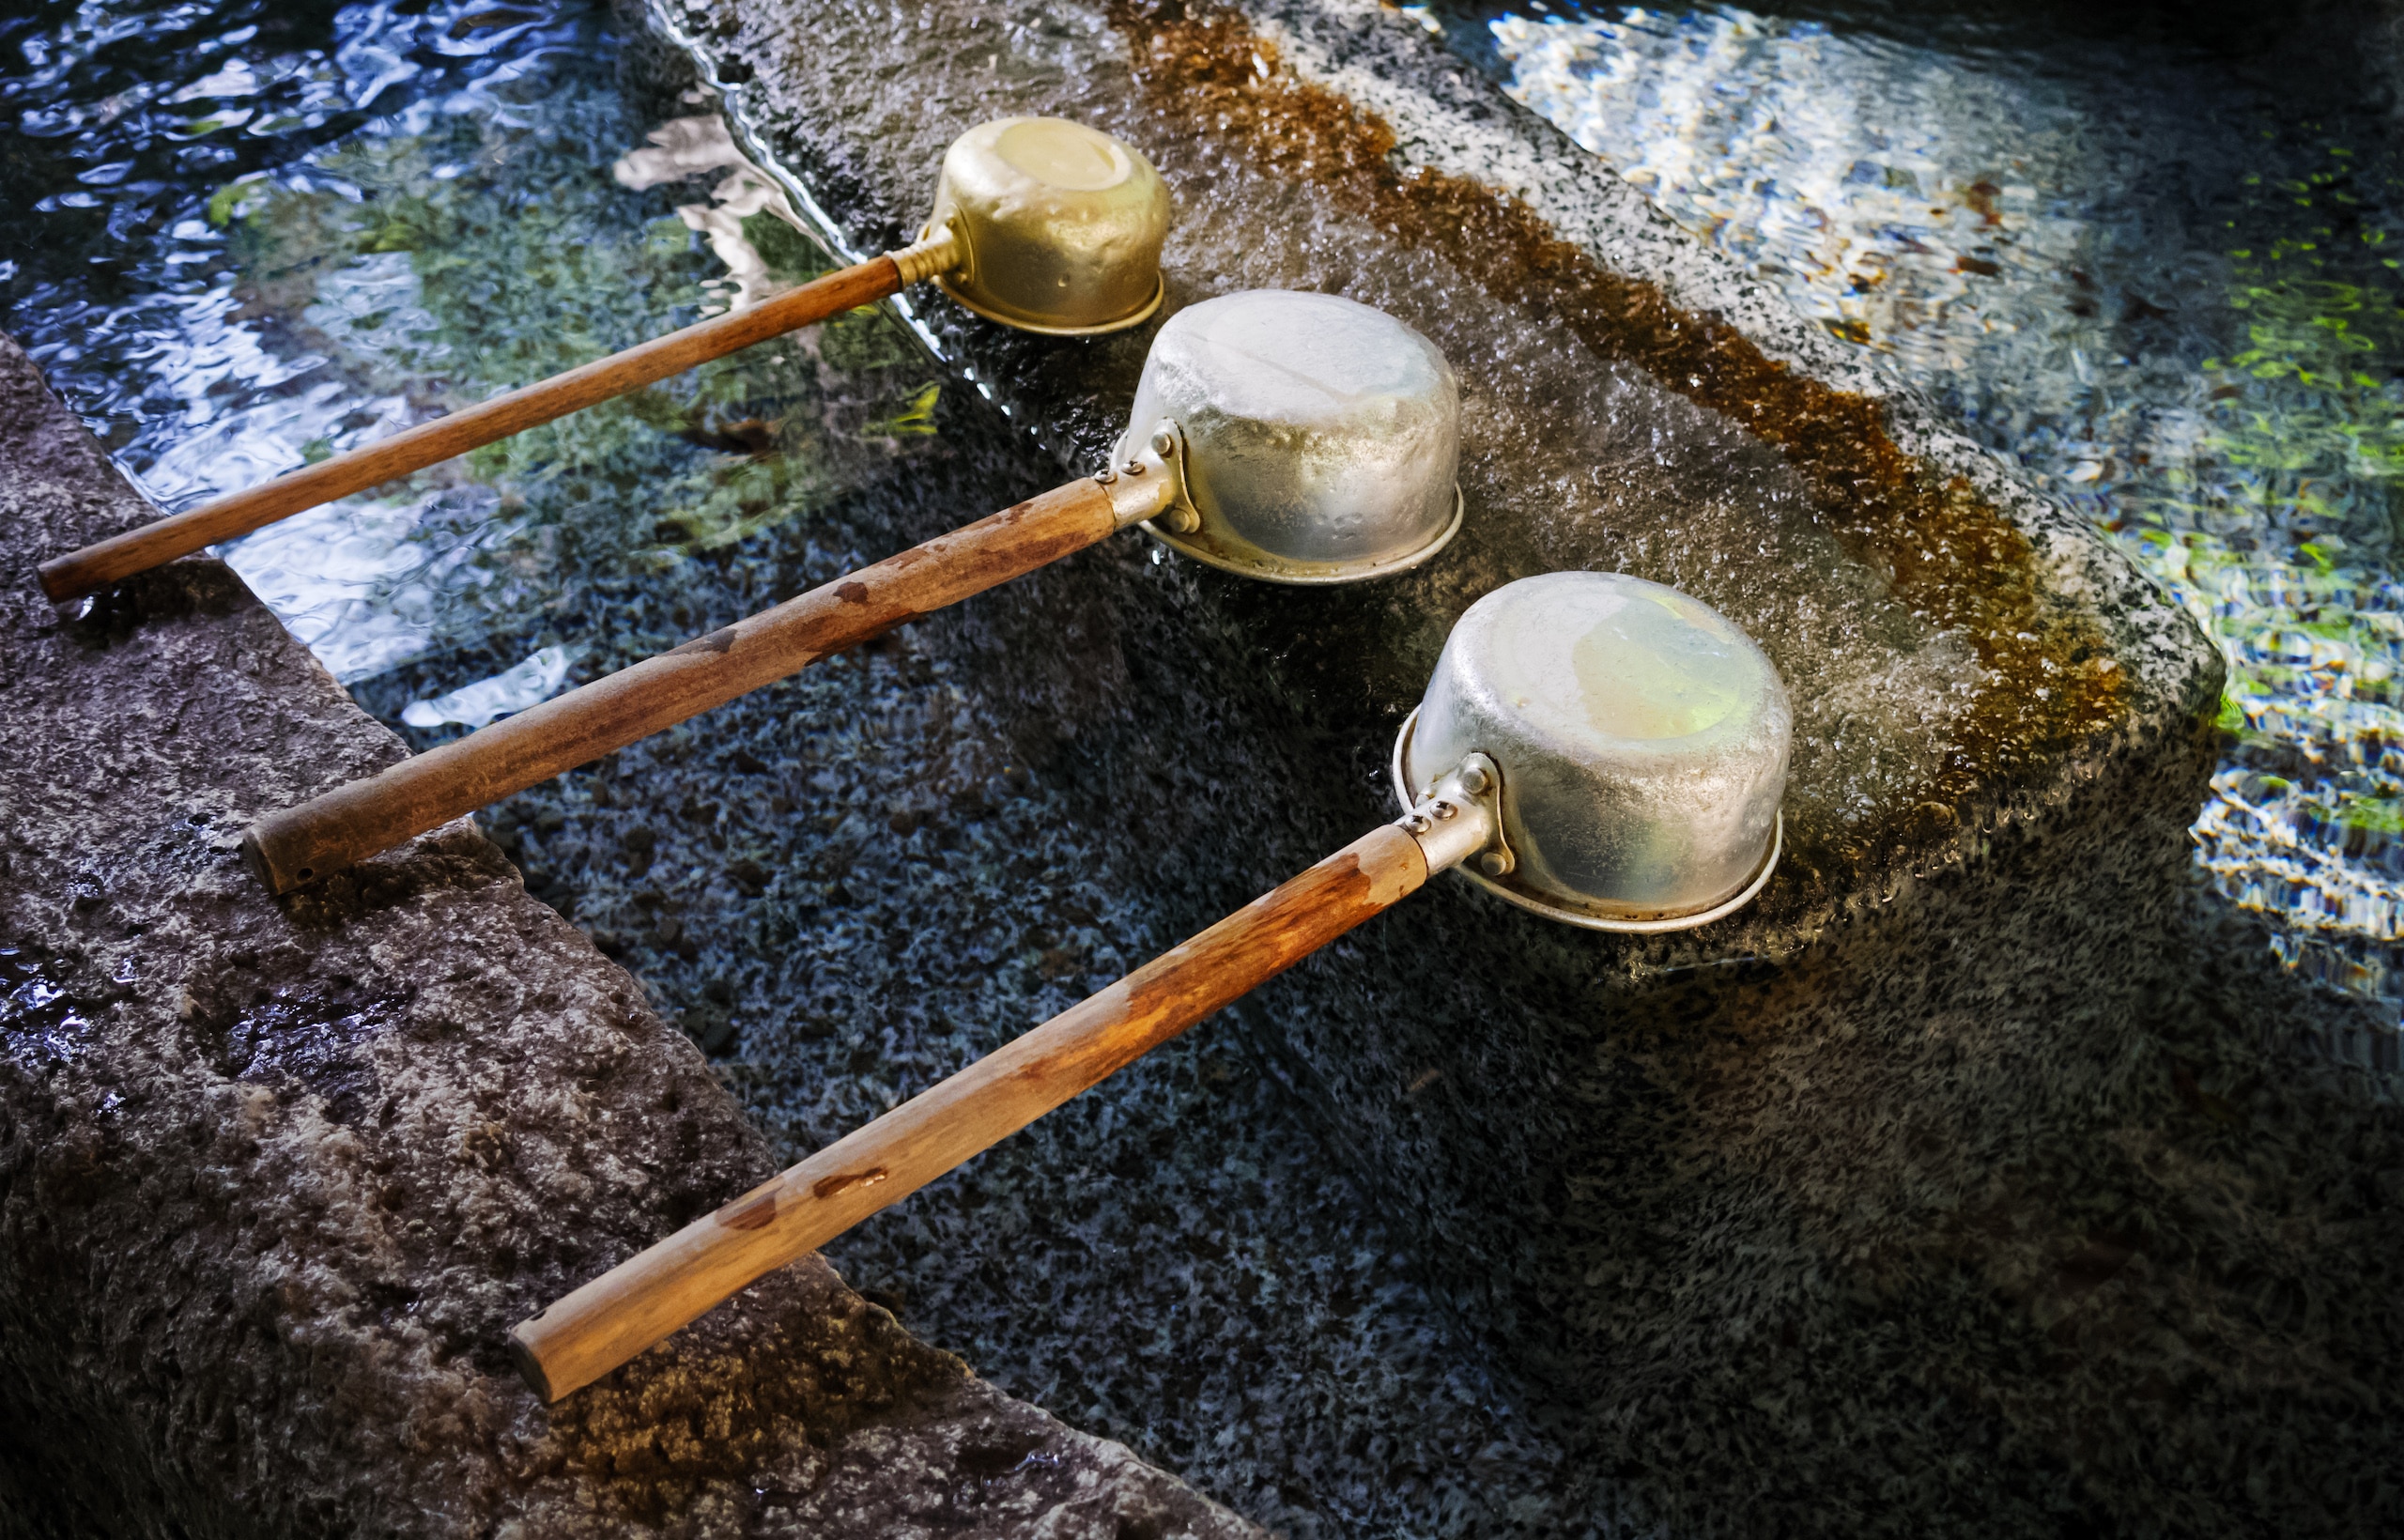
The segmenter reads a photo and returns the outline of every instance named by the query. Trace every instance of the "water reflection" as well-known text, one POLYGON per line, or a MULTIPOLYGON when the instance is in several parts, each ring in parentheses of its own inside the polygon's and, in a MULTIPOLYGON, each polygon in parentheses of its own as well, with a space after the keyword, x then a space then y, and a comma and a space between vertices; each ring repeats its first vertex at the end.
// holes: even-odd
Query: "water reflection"
POLYGON ((754 239, 748 221, 764 212, 799 233, 805 227, 783 192, 735 146, 724 118, 715 114, 673 119, 650 133, 648 146, 626 153, 612 167, 613 177, 623 186, 640 191, 722 170, 728 173, 711 189, 709 204, 682 204, 674 211, 688 228, 703 236, 729 277, 705 281, 704 286, 717 292, 731 290, 731 300, 708 309, 742 308, 790 287, 754 239))
POLYGON ((1915 13, 1879 26, 1787 19, 1728 5, 1553 11, 1539 2, 1477 15, 1511 93, 1643 188, 1672 216, 1739 258, 1837 335, 1875 350, 2104 530, 2207 627, 2232 665, 2223 720, 2233 744, 2196 832, 2200 864, 2226 895, 2283 920, 2282 953, 2310 974, 2404 1002, 2404 698, 2394 682, 2404 600, 2394 578, 2397 477, 2404 472, 2404 294, 2392 244, 2398 164, 2381 118, 2299 118, 2294 101, 2202 51, 2124 41, 2105 48, 2072 30, 1967 28, 1915 13))
MULTIPOLYGON (((127 16, 90 4, 12 39, 42 69, 11 89, 23 123, 112 189, 108 224, 69 224, 11 274, 12 327, 67 397, 101 425, 123 468, 163 507, 185 508, 804 281, 827 267, 770 177, 745 161, 699 91, 666 123, 640 118, 622 92, 596 9, 451 7, 414 16, 373 5, 248 20, 162 60, 127 16), (93 71, 162 67, 93 107, 93 71)), ((265 530, 228 547, 225 557, 341 681, 354 684, 502 631, 582 652, 576 596, 583 584, 642 572, 674 582, 677 564, 808 510, 886 470, 928 433, 932 367, 890 316, 863 311, 802 338, 762 347, 265 530)), ((36 215, 70 216, 87 206, 55 191, 57 167, 31 166, 14 192, 36 215)))
POLYGON ((540 649, 522 662, 501 673, 433 698, 409 702, 399 714, 402 721, 415 728, 432 729, 454 724, 470 729, 481 728, 498 717, 528 709, 558 692, 583 650, 553 645, 540 649))

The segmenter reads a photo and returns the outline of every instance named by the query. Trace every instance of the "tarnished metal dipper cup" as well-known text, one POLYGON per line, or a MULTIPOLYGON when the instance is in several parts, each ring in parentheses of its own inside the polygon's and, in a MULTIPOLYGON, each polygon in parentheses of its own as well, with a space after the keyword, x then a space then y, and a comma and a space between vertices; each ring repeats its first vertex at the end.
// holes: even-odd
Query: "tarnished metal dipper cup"
POLYGON ((159 520, 40 564, 39 578, 52 599, 64 602, 139 572, 658 381, 718 357, 887 297, 925 278, 979 315, 1022 330, 1065 336, 1105 332, 1140 324, 1157 310, 1163 288, 1158 263, 1169 216, 1168 193, 1143 155, 1107 134, 1064 119, 1021 117, 985 123, 954 141, 942 164, 932 219, 917 242, 813 281, 796 289, 497 397, 194 509, 159 520))
POLYGON ((1164 543, 1204 562, 1269 581, 1302 584, 1341 583, 1416 566, 1442 548, 1459 528, 1462 502, 1454 476, 1457 450, 1458 390, 1451 368, 1433 343, 1383 313, 1340 297, 1270 290, 1237 293, 1191 306, 1170 318, 1154 340, 1134 397, 1128 439, 1164 419, 1179 425, 1191 451, 1186 501, 1148 525, 1164 543))
POLYGON ((936 285, 963 306, 983 316, 1021 330, 1061 336, 1108 332, 1138 324, 1158 311, 1164 289, 1158 265, 1169 212, 1166 192, 1156 173, 1138 152, 1107 134, 1058 118, 1023 117, 990 121, 960 136, 947 153, 921 246, 932 249, 949 241, 948 260, 930 273, 936 285))
POLYGON ((1775 670, 1738 628, 1684 593, 1627 578, 1576 572, 1524 579, 1480 599, 1456 626, 1399 755, 1407 808, 1399 821, 1374 831, 1123 979, 572 1293, 512 1330, 512 1348, 528 1382, 547 1402, 597 1379, 774 1269, 798 1258, 1015 1132, 1417 889, 1432 873, 1459 865, 1514 901, 1578 924, 1661 929, 1705 924, 1757 894, 1775 862, 1792 716, 1775 670))
POLYGON ((285 893, 472 810, 568 770, 1138 523, 1222 565, 1277 581, 1333 582, 1379 578, 1428 559, 1457 529, 1457 396, 1453 376, 1435 347, 1409 327, 1369 307, 1322 295, 1260 290, 1196 304, 1163 326, 1137 393, 1136 410, 1113 467, 815 589, 772 608, 257 823, 243 846, 253 868, 272 891, 285 893), (1187 346, 1195 335, 1238 337, 1244 346, 1187 346), (1193 408, 1191 428, 1161 409, 1193 408), (1280 449, 1296 468, 1278 471, 1280 449))
POLYGON ((1699 601, 1672 588, 1625 576, 1569 572, 1522 579, 1479 600, 1453 628, 1423 702, 1405 722, 1395 747, 1392 777, 1402 806, 1412 807, 1464 756, 1482 751, 1513 770, 1496 846, 1462 872, 1509 902, 1592 930, 1643 932, 1690 928, 1744 906, 1766 882, 1782 842, 1779 808, 1791 734, 1791 712, 1776 670, 1748 636, 1699 601))

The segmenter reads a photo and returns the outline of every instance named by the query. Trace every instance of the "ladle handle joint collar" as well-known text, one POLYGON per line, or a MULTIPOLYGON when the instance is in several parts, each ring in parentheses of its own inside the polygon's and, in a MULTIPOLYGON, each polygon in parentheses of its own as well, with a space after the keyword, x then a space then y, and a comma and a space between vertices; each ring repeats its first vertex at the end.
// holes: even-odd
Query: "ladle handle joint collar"
POLYGON ((905 287, 961 267, 966 257, 963 245, 952 227, 948 223, 920 239, 885 254, 895 266, 902 286, 905 287))
POLYGON ((773 1178, 597 1277, 512 1329, 510 1346, 523 1376, 544 1401, 555 1401, 618 1367, 771 1270, 797 1259, 1019 1130, 1418 889, 1431 873, 1487 848, 1499 828, 1500 778, 1465 761, 1398 823, 1379 827, 1133 973, 773 1178))
POLYGON ((1434 786, 1396 824, 1419 842, 1431 874, 1472 859, 1489 877, 1506 874, 1517 863, 1503 832, 1502 813, 1502 772, 1495 761, 1482 751, 1471 751, 1460 763, 1438 778, 1434 786))
POLYGON ((1179 532, 1190 532, 1201 520, 1193 501, 1187 472, 1187 448, 1182 431, 1174 420, 1162 418, 1148 439, 1121 464, 1109 464, 1092 479, 1110 495, 1120 530, 1149 520, 1159 520, 1179 532))

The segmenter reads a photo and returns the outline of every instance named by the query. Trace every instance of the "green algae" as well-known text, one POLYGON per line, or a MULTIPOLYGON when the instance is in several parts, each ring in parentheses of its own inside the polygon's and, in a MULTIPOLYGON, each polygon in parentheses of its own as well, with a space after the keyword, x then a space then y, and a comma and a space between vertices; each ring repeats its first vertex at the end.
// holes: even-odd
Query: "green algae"
POLYGON ((2390 201, 2399 183, 2390 175, 2372 189, 2363 157, 2342 145, 2323 144, 2320 168, 2300 176, 2250 177, 2229 220, 2225 305, 2238 320, 2241 345, 2203 360, 2193 387, 2196 431, 2190 454, 2123 488, 2110 530, 2127 550, 2174 593, 2220 645, 2231 670, 2219 722, 2231 747, 2200 830, 2205 866, 2241 904, 2281 914, 2299 931, 2285 949, 2334 982, 2390 994, 2396 905, 2381 881, 2389 842, 2404 831, 2404 770, 2387 746, 2404 742, 2403 620, 2393 578, 2404 520, 2404 278, 2391 251, 2404 249, 2369 208, 2390 201), (2247 844, 2267 848, 2267 858, 2238 854, 2247 844))
MULTIPOLYGON (((246 313, 290 346, 324 356, 357 393, 402 397, 415 417, 431 416, 578 366, 723 310, 736 295, 719 258, 673 203, 704 209, 719 166, 650 191, 619 185, 610 162, 641 136, 613 90, 587 81, 554 91, 537 113, 447 116, 421 132, 353 137, 316 154, 300 173, 232 182, 209 199, 208 217, 228 230, 246 313)), ((453 584, 433 630, 452 641, 523 623, 517 611, 605 573, 663 571, 806 514, 887 470, 902 444, 932 435, 933 365, 889 310, 863 309, 520 434, 376 490, 368 500, 426 508, 412 540, 471 549, 475 581, 453 584)), ((763 295, 807 282, 834 265, 791 221, 764 208, 737 221, 740 239, 761 261, 763 295)), ((380 426, 305 446, 312 460, 387 431, 380 426)))

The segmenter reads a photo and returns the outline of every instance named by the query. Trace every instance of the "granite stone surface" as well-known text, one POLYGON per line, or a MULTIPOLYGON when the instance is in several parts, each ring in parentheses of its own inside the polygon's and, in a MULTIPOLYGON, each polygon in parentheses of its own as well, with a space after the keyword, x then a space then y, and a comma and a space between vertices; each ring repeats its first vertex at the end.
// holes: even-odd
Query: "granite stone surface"
POLYGON ((502 856, 466 821, 281 904, 267 898, 235 855, 246 821, 401 753, 220 563, 188 560, 123 586, 71 620, 40 599, 32 562, 146 515, 13 344, 0 346, 0 690, 9 704, 0 752, 0 1534, 14 1536, 981 1534, 1232 1536, 1258 1532, 1129 1455, 1009 1398, 906 1332, 814 1256, 786 1270, 594 1389, 547 1411, 519 1384, 501 1344, 510 1322, 768 1173, 769 1151, 687 1040, 651 1010, 638 983, 525 889, 502 856))

